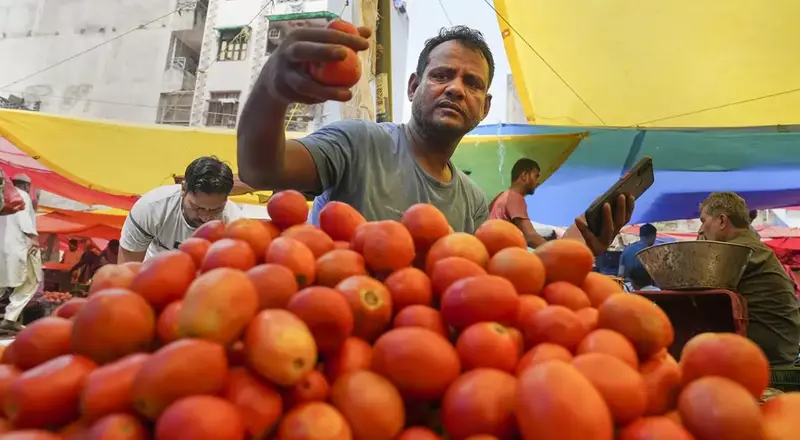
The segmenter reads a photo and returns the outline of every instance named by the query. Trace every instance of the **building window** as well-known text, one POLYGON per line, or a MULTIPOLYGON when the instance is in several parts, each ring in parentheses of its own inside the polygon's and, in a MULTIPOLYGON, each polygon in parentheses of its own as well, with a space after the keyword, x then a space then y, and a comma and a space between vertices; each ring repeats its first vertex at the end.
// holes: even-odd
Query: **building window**
POLYGON ((181 70, 196 76, 199 57, 199 53, 174 35, 172 35, 168 51, 165 69, 181 70))
POLYGON ((267 56, 271 55, 278 47, 283 37, 283 32, 279 27, 269 26, 267 34, 267 39, 266 50, 265 52, 267 56))
POLYGON ((206 120, 206 126, 213 127, 218 127, 235 128, 239 109, 239 101, 240 91, 234 91, 232 92, 211 92, 210 98, 208 102, 208 110, 206 120))
POLYGON ((297 108, 287 114, 285 121, 286 130, 290 132, 299 132, 304 133, 309 131, 310 125, 321 114, 322 107, 318 105, 296 104, 297 108))
POLYGON ((241 28, 219 30, 219 40, 218 61, 241 61, 246 59, 248 46, 249 35, 248 28, 245 27, 241 28))
POLYGON ((208 4, 208 0, 199 0, 194 10, 194 20, 193 27, 198 28, 204 26, 207 18, 208 4))
POLYGON ((189 126, 193 93, 177 92, 174 93, 162 93, 160 97, 158 108, 157 123, 163 124, 189 126))
POLYGON ((278 48, 279 44, 269 40, 267 41, 266 50, 266 55, 268 56, 275 52, 278 48))

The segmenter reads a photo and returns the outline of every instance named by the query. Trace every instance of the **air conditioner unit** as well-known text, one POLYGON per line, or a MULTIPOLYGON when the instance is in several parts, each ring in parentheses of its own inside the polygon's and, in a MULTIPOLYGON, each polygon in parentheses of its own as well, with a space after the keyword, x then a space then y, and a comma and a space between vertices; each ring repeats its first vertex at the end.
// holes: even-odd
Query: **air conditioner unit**
POLYGON ((282 35, 281 30, 278 28, 274 28, 270 27, 268 31, 268 38, 271 39, 280 39, 282 35))

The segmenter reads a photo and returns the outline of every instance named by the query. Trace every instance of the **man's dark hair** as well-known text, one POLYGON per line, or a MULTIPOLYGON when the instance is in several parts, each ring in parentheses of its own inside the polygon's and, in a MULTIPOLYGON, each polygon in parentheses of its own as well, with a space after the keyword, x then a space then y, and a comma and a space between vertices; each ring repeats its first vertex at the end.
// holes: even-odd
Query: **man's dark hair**
POLYGON ((645 224, 640 227, 640 237, 653 237, 657 235, 657 230, 655 226, 649 223, 645 224))
POLYGON ((649 286, 654 285, 652 278, 644 267, 640 265, 635 265, 631 270, 629 274, 630 279, 634 289, 640 289, 649 286))
POLYGON ((748 228, 751 224, 750 217, 750 211, 744 199, 734 192, 725 191, 711 193, 700 205, 700 212, 712 217, 716 217, 724 214, 735 228, 748 228))
POLYGON ((438 35, 426 41, 425 45, 419 56, 416 71, 417 76, 421 78, 430 61, 430 53, 438 46, 449 41, 457 41, 469 49, 479 52, 487 62, 489 69, 489 80, 487 86, 487 90, 493 79, 495 68, 493 56, 489 47, 480 31, 461 25, 448 28, 441 28, 438 35))
POLYGON ((185 172, 184 181, 186 191, 193 193, 216 194, 222 194, 229 195, 233 188, 234 184, 233 172, 229 166, 214 156, 196 158, 187 168, 185 172))
POLYGON ((749 213, 750 223, 751 223, 756 220, 756 219, 758 216, 758 211, 756 210, 750 210, 749 213))
POLYGON ((535 161, 531 159, 525 158, 521 158, 516 162, 512 168, 511 175, 511 181, 514 182, 524 173, 531 172, 531 171, 540 170, 539 164, 535 161))
POLYGON ((68 244, 73 244, 77 245, 78 244, 78 240, 74 239, 69 239, 68 244))

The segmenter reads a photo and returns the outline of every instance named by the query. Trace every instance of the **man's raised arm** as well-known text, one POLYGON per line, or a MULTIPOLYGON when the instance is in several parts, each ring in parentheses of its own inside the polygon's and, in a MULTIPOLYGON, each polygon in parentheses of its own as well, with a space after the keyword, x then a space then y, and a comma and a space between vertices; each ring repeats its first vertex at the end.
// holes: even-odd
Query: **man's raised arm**
POLYGON ((360 37, 331 29, 305 29, 293 30, 270 57, 262 70, 244 107, 237 133, 237 153, 240 179, 246 184, 256 189, 294 189, 302 191, 321 191, 321 184, 312 156, 301 143, 291 140, 287 141, 285 135, 285 118, 291 103, 315 104, 331 100, 338 101, 347 101, 352 98, 352 92, 348 88, 327 86, 316 81, 307 74, 305 66, 309 63, 336 62, 345 59, 345 46, 357 51, 368 49, 370 30, 359 27, 360 37))

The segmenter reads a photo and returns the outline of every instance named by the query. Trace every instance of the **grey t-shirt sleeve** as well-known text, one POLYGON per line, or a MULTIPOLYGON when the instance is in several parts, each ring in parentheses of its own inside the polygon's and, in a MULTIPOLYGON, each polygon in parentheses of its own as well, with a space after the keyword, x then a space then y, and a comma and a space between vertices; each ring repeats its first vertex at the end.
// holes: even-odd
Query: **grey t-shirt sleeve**
POLYGON ((347 192, 347 188, 341 188, 347 181, 346 176, 357 172, 364 160, 362 151, 370 144, 370 122, 356 119, 335 122, 326 126, 305 137, 297 139, 310 153, 315 163, 323 191, 333 188, 339 188, 347 192))

